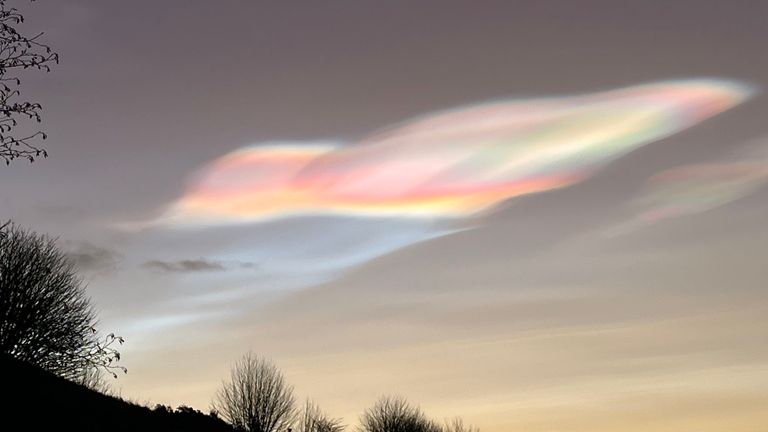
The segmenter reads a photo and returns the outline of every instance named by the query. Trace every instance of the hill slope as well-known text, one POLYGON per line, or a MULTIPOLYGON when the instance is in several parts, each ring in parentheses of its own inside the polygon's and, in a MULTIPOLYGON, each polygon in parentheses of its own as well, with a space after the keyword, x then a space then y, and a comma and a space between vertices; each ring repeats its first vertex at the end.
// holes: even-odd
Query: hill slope
POLYGON ((18 361, 5 355, 0 355, 0 387, 4 401, 0 403, 0 411, 4 414, 0 426, 0 430, 22 430, 26 431, 49 430, 96 431, 233 431, 231 427, 221 420, 190 409, 173 412, 165 410, 154 410, 102 394, 56 376, 45 371, 18 361))

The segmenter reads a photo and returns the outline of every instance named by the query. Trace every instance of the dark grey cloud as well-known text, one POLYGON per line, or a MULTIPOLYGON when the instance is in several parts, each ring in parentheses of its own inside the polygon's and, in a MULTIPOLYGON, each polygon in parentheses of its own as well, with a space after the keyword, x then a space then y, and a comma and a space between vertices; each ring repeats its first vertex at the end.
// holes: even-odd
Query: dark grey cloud
POLYGON ((89 272, 111 272, 116 270, 121 259, 121 255, 115 251, 110 249, 94 245, 87 242, 73 242, 65 245, 67 250, 66 253, 69 259, 78 270, 89 272))
POLYGON ((222 263, 203 259, 189 259, 187 260, 169 261, 155 260, 151 260, 144 263, 142 267, 153 270, 164 272, 178 272, 182 273, 189 272, 196 272, 219 271, 225 270, 226 266, 222 263))
POLYGON ((200 258, 198 259, 166 260, 150 260, 143 263, 142 267, 155 271, 175 273, 204 272, 220 271, 238 269, 254 269, 259 267, 255 262, 235 261, 219 261, 200 258))

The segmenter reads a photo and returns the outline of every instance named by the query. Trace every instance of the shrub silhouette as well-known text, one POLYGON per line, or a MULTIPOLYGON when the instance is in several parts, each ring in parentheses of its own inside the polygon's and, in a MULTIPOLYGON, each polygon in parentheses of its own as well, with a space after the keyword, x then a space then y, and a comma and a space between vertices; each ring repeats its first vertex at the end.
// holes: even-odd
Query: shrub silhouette
POLYGON ((97 316, 89 298, 85 294, 84 287, 64 253, 58 249, 53 239, 6 223, 0 230, 0 352, 49 371, 64 378, 82 382, 90 379, 95 369, 112 373, 117 369, 125 369, 115 363, 121 358, 115 346, 123 343, 122 338, 111 334, 102 339, 95 330, 97 316))
POLYGON ((237 429, 252 432, 283 432, 291 427, 296 417, 296 412, 293 388, 287 384, 281 372, 270 361, 249 352, 244 355, 234 366, 231 371, 229 380, 224 382, 215 397, 212 408, 237 429))

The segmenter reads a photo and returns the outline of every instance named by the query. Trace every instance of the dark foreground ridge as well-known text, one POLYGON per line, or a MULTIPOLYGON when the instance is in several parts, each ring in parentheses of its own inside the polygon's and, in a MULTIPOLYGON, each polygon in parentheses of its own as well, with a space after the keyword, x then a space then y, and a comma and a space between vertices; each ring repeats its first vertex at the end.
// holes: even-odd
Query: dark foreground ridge
POLYGON ((102 394, 54 375, 43 370, 16 360, 0 353, 0 387, 4 401, 0 403, 0 410, 3 414, 0 430, 7 431, 71 430, 80 431, 234 431, 231 427, 222 420, 189 408, 182 408, 172 411, 165 409, 152 409, 131 403, 118 398, 102 394))

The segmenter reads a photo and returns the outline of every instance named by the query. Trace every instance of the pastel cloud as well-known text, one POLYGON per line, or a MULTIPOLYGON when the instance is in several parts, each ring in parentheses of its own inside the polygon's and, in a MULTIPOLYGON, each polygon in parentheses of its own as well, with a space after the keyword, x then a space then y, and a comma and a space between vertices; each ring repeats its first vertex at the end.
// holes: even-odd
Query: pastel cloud
POLYGON ((290 216, 321 215, 410 218, 458 218, 471 216, 513 197, 561 188, 580 182, 610 161, 636 149, 688 128, 738 104, 751 95, 752 89, 743 83, 714 79, 693 79, 653 83, 579 96, 494 102, 427 115, 383 130, 350 145, 327 143, 293 143, 249 146, 223 156, 202 169, 193 179, 186 192, 154 222, 161 225, 181 226, 254 222, 290 216))
POLYGON ((702 212, 722 206, 751 193, 768 181, 768 165, 764 162, 731 162, 733 163, 689 165, 664 172, 653 177, 649 182, 650 189, 648 194, 638 201, 648 209, 638 217, 648 221, 702 212))
POLYGON ((747 150, 713 162, 679 166, 656 174, 648 180, 643 192, 631 202, 635 214, 628 221, 609 230, 608 235, 622 234, 647 225, 673 218, 701 213, 721 207, 754 193, 768 183, 768 145, 764 142, 759 142, 749 146, 747 150))

